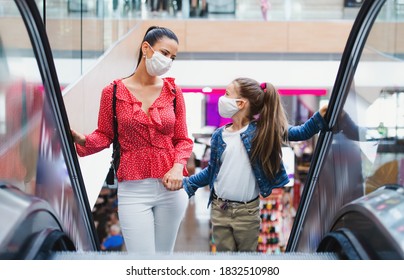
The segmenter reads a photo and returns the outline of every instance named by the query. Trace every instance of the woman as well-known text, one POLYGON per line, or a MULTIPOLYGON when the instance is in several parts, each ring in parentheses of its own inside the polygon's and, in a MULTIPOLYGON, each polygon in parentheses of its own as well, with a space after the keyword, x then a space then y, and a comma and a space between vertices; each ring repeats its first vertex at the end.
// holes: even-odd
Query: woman
POLYGON ((272 84, 268 83, 260 84, 251 78, 237 78, 228 85, 224 96, 220 97, 218 104, 219 114, 225 118, 231 118, 232 122, 218 129, 213 133, 211 141, 211 155, 208 167, 197 174, 184 178, 183 187, 191 198, 197 189, 209 185, 211 193, 208 205, 212 204, 211 212, 212 232, 217 251, 234 251, 253 252, 257 250, 260 223, 259 206, 260 202, 259 195, 266 197, 270 195, 273 189, 285 186, 289 181, 288 176, 282 162, 282 146, 287 140, 294 141, 308 139, 323 129, 328 129, 323 117, 327 109, 326 105, 303 125, 289 127, 279 94, 272 84))
POLYGON ((168 189, 178 189, 182 184, 183 175, 187 175, 186 164, 192 152, 193 142, 188 136, 184 100, 181 90, 174 82, 174 78, 161 78, 170 68, 178 50, 178 38, 172 31, 166 28, 153 26, 148 29, 140 46, 138 63, 135 73, 125 79, 118 79, 103 89, 100 105, 97 130, 86 136, 71 130, 79 156, 90 155, 109 147, 113 139, 113 118, 112 107, 113 83, 117 85, 116 95, 117 99, 116 106, 118 129, 118 138, 121 150, 119 167, 117 172, 118 182, 118 214, 126 248, 130 252, 152 253, 157 252, 172 252, 179 227, 186 208, 186 195, 182 192, 175 192, 168 189))

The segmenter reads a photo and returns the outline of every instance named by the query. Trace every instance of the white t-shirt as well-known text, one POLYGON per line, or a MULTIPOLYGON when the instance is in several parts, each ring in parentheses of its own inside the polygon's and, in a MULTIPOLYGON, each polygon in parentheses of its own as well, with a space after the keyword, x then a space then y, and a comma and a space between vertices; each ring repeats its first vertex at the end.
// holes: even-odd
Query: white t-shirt
POLYGON ((216 181, 214 183, 214 187, 216 195, 221 198, 231 200, 245 202, 249 201, 257 197, 259 193, 259 191, 247 152, 241 140, 240 134, 246 130, 248 126, 244 126, 240 131, 230 132, 225 129, 223 131, 222 137, 227 146, 221 157, 222 164, 219 171, 216 181))

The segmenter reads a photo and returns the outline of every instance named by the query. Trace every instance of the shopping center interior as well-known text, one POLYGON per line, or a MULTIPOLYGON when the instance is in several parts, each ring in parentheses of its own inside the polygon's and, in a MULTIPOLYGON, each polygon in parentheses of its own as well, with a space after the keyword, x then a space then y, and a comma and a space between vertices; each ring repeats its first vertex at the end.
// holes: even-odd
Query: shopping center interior
MULTIPOLYGON (((194 148, 196 172, 205 167, 209 159, 209 142, 212 132, 227 121, 217 114, 217 101, 229 82, 238 77, 249 77, 261 82, 270 82, 276 86, 281 96, 290 124, 299 125, 309 118, 339 90, 334 88, 341 66, 341 59, 356 18, 364 1, 343 0, 207 0, 207 10, 203 13, 205 1, 197 0, 196 13, 192 13, 191 1, 101 0, 36 0, 48 37, 70 127, 87 134, 96 129, 100 95, 103 87, 115 79, 128 76, 135 71, 139 45, 148 27, 154 25, 168 27, 176 33, 179 39, 179 51, 171 69, 166 75, 174 78, 182 89, 186 103, 188 131, 195 144, 194 148)), ((398 34, 403 31, 404 1, 388 1, 379 16, 376 27, 370 34, 365 54, 357 69, 344 109, 359 127, 366 127, 366 133, 358 136, 362 140, 349 147, 357 145, 364 160, 351 169, 337 168, 317 181, 324 183, 325 176, 364 179, 359 188, 351 193, 342 187, 344 179, 335 184, 343 194, 325 193, 315 197, 319 204, 311 217, 334 215, 338 207, 325 211, 327 206, 321 204, 321 199, 333 194, 341 205, 384 183, 395 183, 403 185, 404 163, 401 146, 404 135, 404 82, 402 77, 404 48, 403 39, 398 34), (378 169, 390 163, 387 173, 378 169), (349 192, 348 198, 341 198, 349 192)), ((290 184, 273 192, 271 196, 261 199, 260 212, 262 223, 258 251, 269 254, 285 252, 288 240, 304 189, 307 176, 314 176, 310 170, 319 139, 318 134, 310 140, 292 143, 282 151, 292 179, 290 184)), ((94 155, 78 159, 85 188, 99 240, 106 238, 113 223, 119 224, 115 214, 117 210, 116 189, 106 185, 104 174, 108 172, 111 148, 94 155)), ((24 25, 17 16, 17 12, 7 0, 0 0, 0 37, 12 55, 19 54, 18 59, 10 59, 10 72, 33 81, 41 79, 36 60, 31 52, 24 25)), ((206 187, 191 198, 177 237, 175 252, 215 252, 215 244, 211 237, 210 209, 207 205, 210 190, 206 187)), ((0 113, 0 134, 6 134, 6 116, 0 113)), ((6 108, 6 96, 0 92, 0 108, 6 108)), ((337 161, 344 162, 340 157, 330 157, 337 161)), ((0 151, 8 149, 0 144, 0 151)), ((0 172, 0 178, 9 176, 0 172)))

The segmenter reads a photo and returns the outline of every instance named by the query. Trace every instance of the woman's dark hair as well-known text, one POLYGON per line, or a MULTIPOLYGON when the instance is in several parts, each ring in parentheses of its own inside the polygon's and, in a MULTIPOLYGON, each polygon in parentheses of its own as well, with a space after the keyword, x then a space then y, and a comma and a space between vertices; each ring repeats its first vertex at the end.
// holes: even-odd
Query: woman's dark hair
MULTIPOLYGON (((168 28, 156 26, 152 26, 150 27, 149 27, 144 36, 142 43, 146 41, 147 42, 153 47, 157 41, 158 41, 165 37, 174 40, 179 44, 179 42, 178 38, 174 32, 168 28)), ((140 64, 143 54, 142 55, 141 45, 140 47, 138 59, 137 66, 140 64)))
POLYGON ((252 142, 251 159, 254 164, 261 164, 266 175, 270 178, 274 178, 276 174, 280 169, 282 157, 282 145, 287 137, 288 121, 278 92, 274 86, 270 83, 265 83, 261 85, 255 80, 248 78, 236 78, 233 82, 241 97, 248 99, 250 105, 250 109, 248 117, 251 120, 256 119, 257 124, 257 128, 254 136, 252 142))

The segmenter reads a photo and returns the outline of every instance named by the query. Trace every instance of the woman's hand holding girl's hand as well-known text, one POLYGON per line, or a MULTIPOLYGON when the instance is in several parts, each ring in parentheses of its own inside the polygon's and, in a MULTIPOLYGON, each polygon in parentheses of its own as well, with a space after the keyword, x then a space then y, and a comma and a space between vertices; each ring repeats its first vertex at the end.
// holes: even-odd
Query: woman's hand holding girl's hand
POLYGON ((175 163, 173 167, 165 174, 162 180, 163 180, 163 185, 169 190, 174 191, 178 190, 182 188, 183 172, 184 165, 177 163, 175 163))

